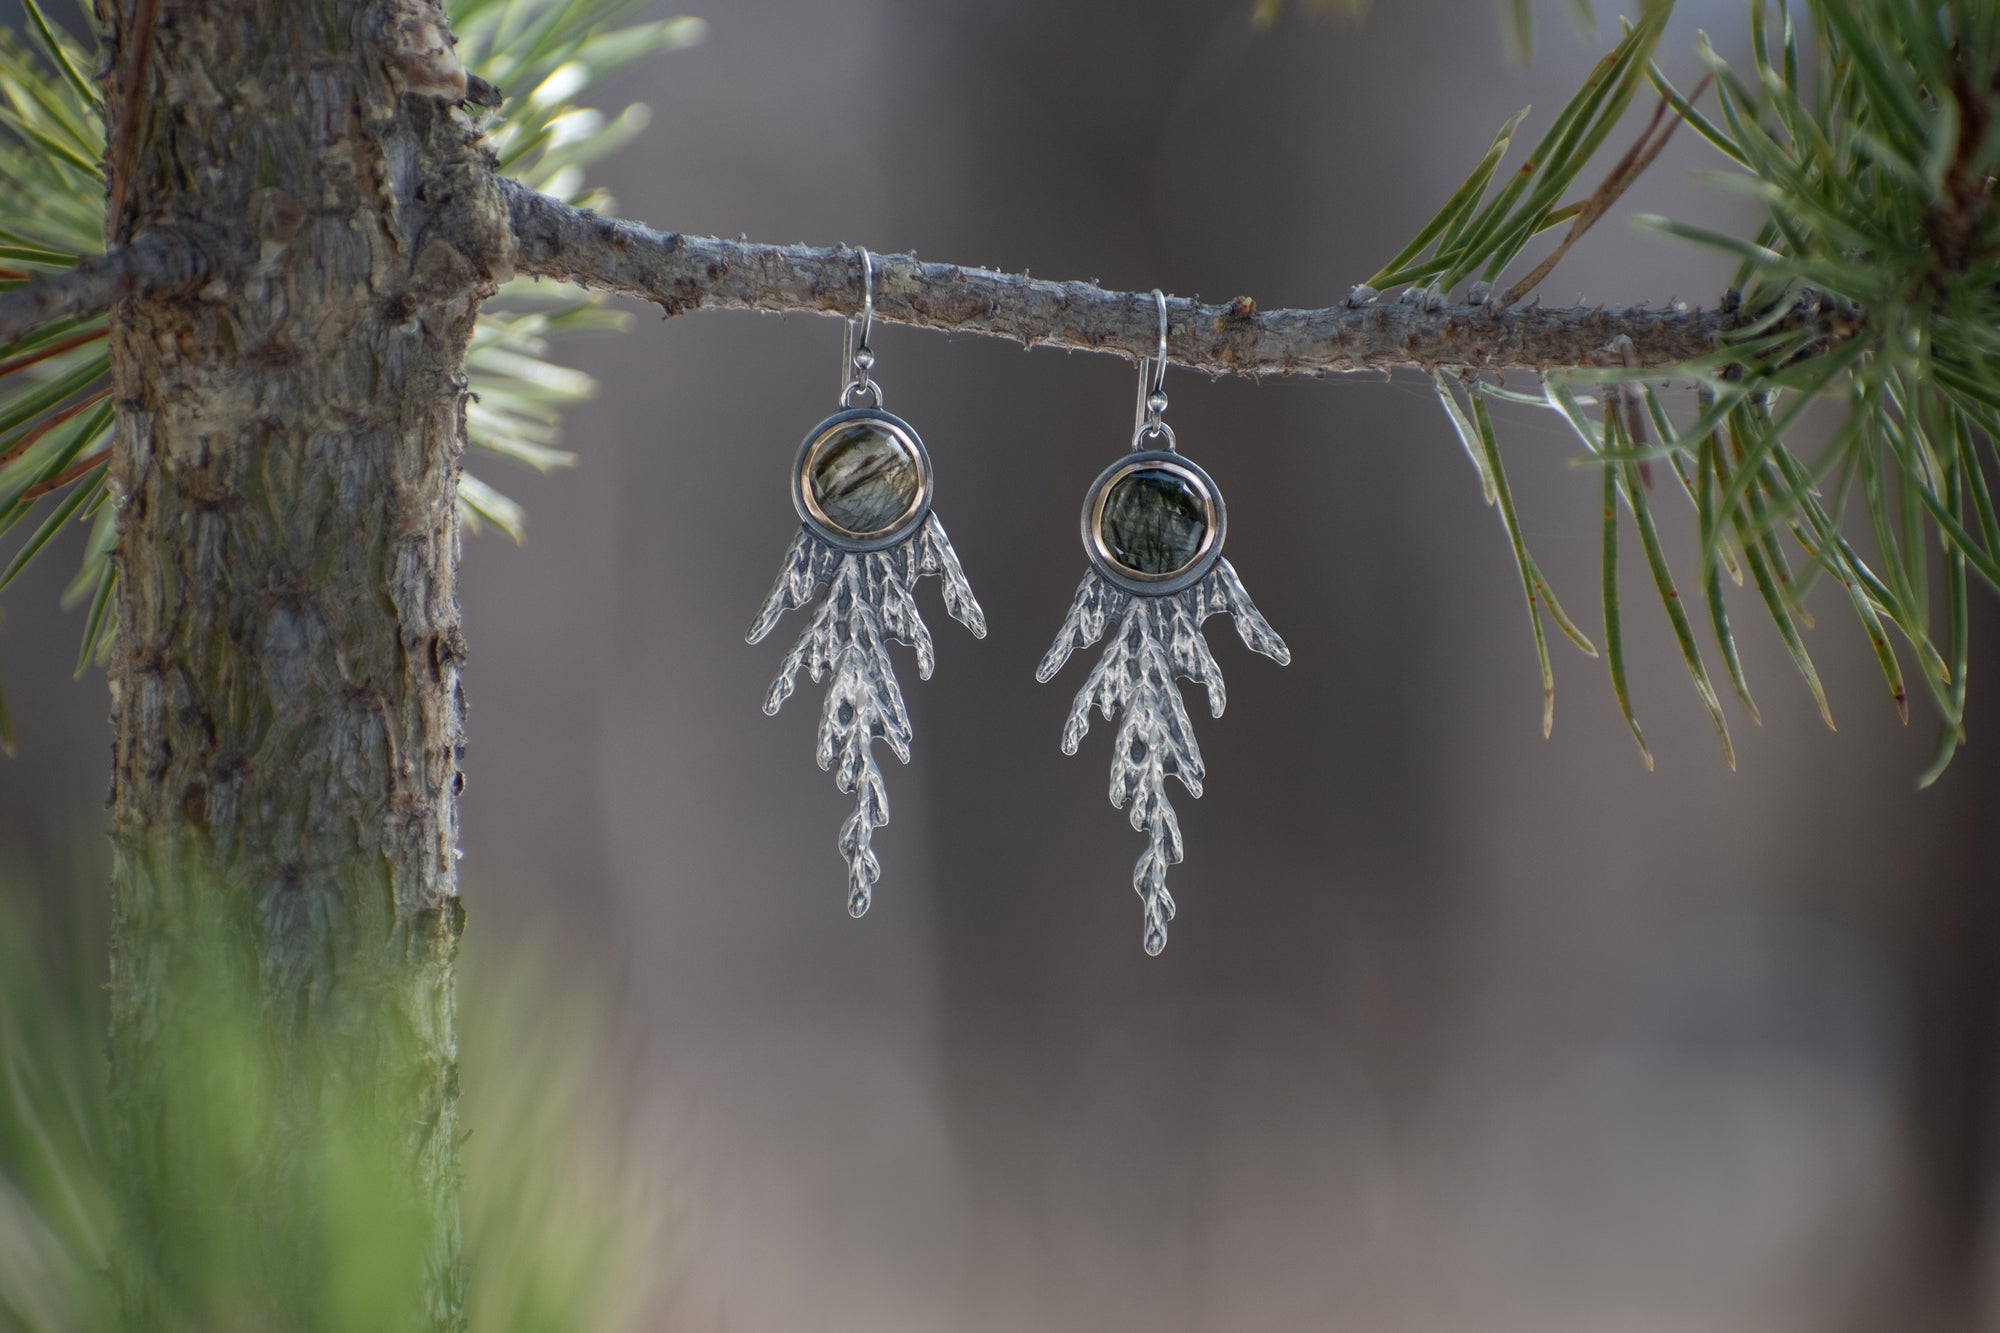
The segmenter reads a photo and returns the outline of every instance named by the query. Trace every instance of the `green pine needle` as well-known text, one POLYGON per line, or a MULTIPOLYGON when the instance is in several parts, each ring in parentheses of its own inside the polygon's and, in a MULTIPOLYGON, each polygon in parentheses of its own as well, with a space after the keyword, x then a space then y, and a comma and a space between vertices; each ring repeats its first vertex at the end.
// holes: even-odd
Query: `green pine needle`
MULTIPOLYGON (((1543 690, 1543 737, 1552 734, 1554 707, 1553 671, 1541 617, 1544 607, 1564 634, 1585 654, 1596 657, 1598 651, 1560 606, 1527 549, 1500 456, 1496 437, 1482 394, 1472 396, 1472 427, 1483 463, 1482 476, 1491 478, 1495 500, 1512 548, 1528 608, 1543 690)), ((1440 379, 1438 387, 1441 395, 1449 395, 1449 391, 1440 379)), ((1455 404, 1451 404, 1454 419, 1460 417, 1455 404)))
POLYGON ((1602 468, 1603 490, 1601 556, 1601 592, 1606 641, 1606 660, 1615 700, 1639 750, 1643 762, 1648 772, 1654 769, 1654 760, 1632 708, 1626 674, 1618 580, 1618 477, 1614 467, 1607 465, 1602 468))

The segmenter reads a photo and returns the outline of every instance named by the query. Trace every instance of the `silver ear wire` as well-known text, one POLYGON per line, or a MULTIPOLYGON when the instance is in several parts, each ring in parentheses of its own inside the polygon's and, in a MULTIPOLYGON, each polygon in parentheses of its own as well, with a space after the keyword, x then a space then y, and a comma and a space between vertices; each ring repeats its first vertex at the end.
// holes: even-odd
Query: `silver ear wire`
POLYGON ((879 406, 881 401, 880 387, 871 378, 875 357, 869 345, 874 314, 872 257, 865 246, 860 248, 864 299, 861 314, 846 321, 843 347, 842 400, 844 407, 879 406))
POLYGON ((1136 450, 1151 446, 1171 450, 1175 447, 1173 431, 1162 419, 1169 402, 1163 388, 1167 357, 1168 322, 1166 300, 1160 288, 1152 290, 1158 317, 1157 351, 1153 357, 1140 359, 1134 430, 1132 447, 1136 450))
POLYGON ((1155 357, 1156 371, 1154 386, 1154 392, 1159 392, 1163 385, 1167 357, 1168 317, 1165 297, 1159 288, 1155 288, 1152 293, 1156 304, 1158 319, 1158 330, 1157 349, 1155 357))

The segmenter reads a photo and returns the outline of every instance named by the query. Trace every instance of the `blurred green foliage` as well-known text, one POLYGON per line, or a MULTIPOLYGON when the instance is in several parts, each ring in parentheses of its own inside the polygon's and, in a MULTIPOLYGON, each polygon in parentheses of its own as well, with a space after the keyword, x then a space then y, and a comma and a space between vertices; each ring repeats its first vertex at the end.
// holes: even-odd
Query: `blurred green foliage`
MULTIPOLYGON (((344 1083, 338 1072, 278 1057, 260 988, 221 925, 181 924, 195 959, 152 1053, 169 1073, 142 1153, 118 1155, 104 1056, 105 1017, 95 969, 74 960, 103 951, 46 947, 66 933, 38 925, 0 889, 0 1333, 120 1333, 282 1328, 291 1333, 378 1333, 405 1326, 422 1303, 433 1226, 381 1088, 344 1083), (137 1283, 164 1303, 141 1320, 128 1317, 120 1288, 137 1283), (156 1164, 134 1176, 127 1165, 134 1157, 156 1164), (302 1117, 299 1089, 313 1090, 302 1117)), ((614 1108, 630 1101, 603 1008, 587 997, 560 998, 533 965, 481 968, 475 962, 461 987, 468 1042, 461 1112, 476 1128, 465 1141, 464 1270, 471 1333, 552 1333, 626 1326, 657 1294, 667 1242, 667 1200, 614 1108)))

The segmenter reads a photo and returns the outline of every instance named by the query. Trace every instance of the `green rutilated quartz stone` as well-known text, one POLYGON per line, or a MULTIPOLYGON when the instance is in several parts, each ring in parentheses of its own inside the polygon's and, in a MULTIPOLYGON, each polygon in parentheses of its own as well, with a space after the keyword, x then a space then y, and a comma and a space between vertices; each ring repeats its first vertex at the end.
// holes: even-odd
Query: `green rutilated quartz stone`
POLYGON ((1182 474, 1165 468, 1140 468, 1117 479, 1106 496, 1100 521, 1100 536, 1105 548, 1118 563, 1143 575, 1170 575, 1190 564, 1199 555, 1208 532, 1209 512, 1202 493, 1182 474))
POLYGON ((907 516, 918 495, 920 480, 918 464, 910 445, 875 422, 863 420, 844 424, 820 444, 809 461, 807 479, 814 503, 833 525, 858 537, 891 529, 907 516))

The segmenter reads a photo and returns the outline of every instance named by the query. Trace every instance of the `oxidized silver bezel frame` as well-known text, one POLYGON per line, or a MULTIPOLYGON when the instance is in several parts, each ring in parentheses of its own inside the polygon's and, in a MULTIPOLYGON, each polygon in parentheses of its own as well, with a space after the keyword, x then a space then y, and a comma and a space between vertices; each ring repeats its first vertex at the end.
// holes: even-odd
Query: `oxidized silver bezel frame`
POLYGON ((918 434, 906 421, 876 406, 845 409, 821 421, 807 433, 797 455, 792 475, 792 498, 802 522, 819 537, 843 550, 863 552, 885 549, 907 539, 921 527, 931 510, 935 482, 928 454, 918 434), (910 507, 892 526, 867 534, 856 534, 835 524, 814 502, 807 477, 816 449, 841 428, 860 419, 870 421, 905 443, 910 449, 917 468, 918 488, 910 507))
POLYGON ((1226 532, 1226 510, 1220 490, 1205 471, 1173 450, 1157 449, 1130 452, 1105 469, 1086 492, 1081 515, 1082 542, 1092 566, 1104 578, 1126 591, 1145 596, 1159 596, 1179 592, 1203 578, 1220 556, 1226 532), (1193 560, 1179 570, 1159 575, 1142 574, 1120 563, 1103 542, 1100 528, 1104 506, 1113 484, 1133 471, 1159 469, 1176 472, 1193 485, 1204 502, 1209 520, 1205 541, 1193 560))

